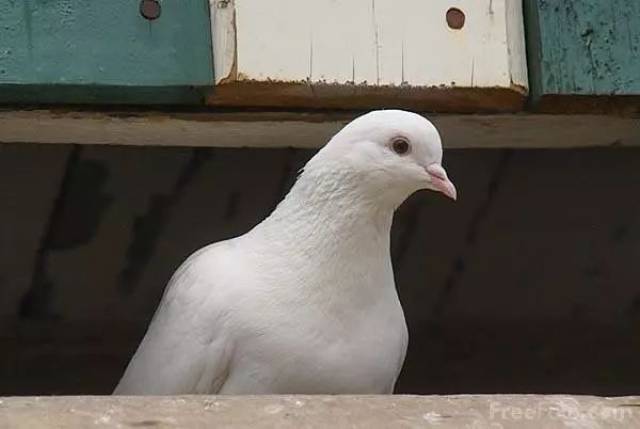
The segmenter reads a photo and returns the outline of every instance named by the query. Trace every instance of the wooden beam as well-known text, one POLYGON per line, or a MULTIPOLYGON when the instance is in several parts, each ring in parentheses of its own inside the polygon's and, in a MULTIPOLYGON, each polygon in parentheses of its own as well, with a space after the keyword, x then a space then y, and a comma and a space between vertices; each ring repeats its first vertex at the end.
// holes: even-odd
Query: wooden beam
POLYGON ((231 427, 236 428, 295 428, 306 427, 365 428, 369 429, 396 427, 418 428, 435 427, 443 429, 464 428, 476 429, 489 428, 548 429, 569 427, 615 429, 640 427, 640 397, 601 398, 584 396, 536 395, 381 396, 195 396, 173 397, 28 397, 0 398, 0 426, 15 429, 43 429, 53 427, 62 427, 70 429, 140 427, 189 428, 231 427))
POLYGON ((509 113, 523 111, 526 99, 526 92, 522 87, 510 86, 505 88, 493 87, 482 88, 474 87, 423 87, 407 85, 397 86, 390 85, 380 86, 356 85, 349 83, 338 84, 295 82, 262 82, 254 80, 242 80, 218 85, 207 100, 210 106, 225 107, 294 108, 348 110, 362 110, 371 109, 381 106, 419 111, 436 111, 442 113, 509 113))
POLYGON ((208 99, 208 104, 218 106, 287 107, 347 109, 365 109, 381 105, 444 112, 515 112, 523 109, 528 87, 521 2, 508 0, 432 0, 427 2, 420 0, 359 0, 347 1, 319 0, 309 3, 286 0, 256 1, 211 0, 212 29, 216 82, 215 90, 208 99))
MULTIPOLYGON (((235 113, 92 112, 83 111, 34 110, 30 111, 0 111, 0 143, 53 143, 166 146, 261 147, 288 147, 311 148, 320 147, 357 114, 344 112, 322 113, 269 112, 235 113)), ((640 121, 635 118, 589 115, 505 114, 501 115, 427 115, 440 130, 445 146, 449 148, 561 148, 607 146, 640 146, 640 121)))
POLYGON ((69 0, 48 2, 0 0, 0 103, 45 103, 136 104, 182 103, 200 104, 213 85, 213 76, 208 0, 172 1, 161 2, 160 16, 152 20, 143 18, 140 1, 127 0, 101 1, 69 0))
POLYGON ((619 0, 599 1, 572 0, 558 1, 524 0, 527 36, 529 72, 534 110, 541 112, 566 113, 619 113, 640 114, 640 3, 636 1, 619 0))

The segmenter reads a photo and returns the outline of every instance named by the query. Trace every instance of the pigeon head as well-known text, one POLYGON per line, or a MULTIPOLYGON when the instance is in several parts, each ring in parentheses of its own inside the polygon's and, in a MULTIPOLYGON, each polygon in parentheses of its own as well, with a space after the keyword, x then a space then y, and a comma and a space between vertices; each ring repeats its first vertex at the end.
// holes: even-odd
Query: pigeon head
POLYGON ((351 182, 357 182, 364 192, 369 192, 382 198, 388 197, 398 204, 415 191, 427 189, 439 192, 455 200, 457 196, 456 189, 442 166, 442 145, 438 131, 430 121, 415 113, 398 110, 381 110, 371 112, 356 118, 335 135, 330 141, 309 163, 305 169, 326 169, 330 166, 342 172, 348 171, 351 182))

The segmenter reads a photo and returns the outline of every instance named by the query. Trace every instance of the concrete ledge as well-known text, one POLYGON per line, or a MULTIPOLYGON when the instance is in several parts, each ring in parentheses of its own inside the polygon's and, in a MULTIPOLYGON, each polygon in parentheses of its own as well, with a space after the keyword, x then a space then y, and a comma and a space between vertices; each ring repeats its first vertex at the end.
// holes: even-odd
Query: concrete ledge
MULTIPOLYGON (((52 110, 0 111, 0 143, 51 143, 162 146, 263 147, 284 147, 312 148, 321 146, 345 124, 355 117, 357 113, 339 112, 309 113, 301 112, 207 112, 197 113, 61 111, 52 110)), ((640 146, 640 118, 598 115, 554 115, 532 114, 476 115, 428 115, 440 130, 445 146, 449 148, 560 148, 610 146, 640 146)))
POLYGON ((603 398, 582 396, 538 395, 398 396, 249 396, 241 397, 219 396, 148 397, 17 397, 0 399, 0 428, 22 429, 61 428, 208 428, 223 427, 246 428, 392 428, 465 428, 469 429, 500 428, 542 429, 549 428, 640 428, 640 397, 603 398))

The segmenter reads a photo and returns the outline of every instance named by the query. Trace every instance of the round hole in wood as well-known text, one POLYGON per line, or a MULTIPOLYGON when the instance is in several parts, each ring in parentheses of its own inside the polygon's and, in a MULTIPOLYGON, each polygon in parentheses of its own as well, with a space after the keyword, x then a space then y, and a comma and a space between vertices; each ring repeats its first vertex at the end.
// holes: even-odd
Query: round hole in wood
POLYGON ((161 11, 161 7, 160 3, 156 0, 141 0, 140 5, 140 13, 145 19, 150 20, 154 20, 160 17, 161 11))
POLYGON ((448 25, 451 29, 458 30, 464 26, 466 17, 463 11, 457 8, 453 7, 447 10, 446 15, 446 20, 448 25))

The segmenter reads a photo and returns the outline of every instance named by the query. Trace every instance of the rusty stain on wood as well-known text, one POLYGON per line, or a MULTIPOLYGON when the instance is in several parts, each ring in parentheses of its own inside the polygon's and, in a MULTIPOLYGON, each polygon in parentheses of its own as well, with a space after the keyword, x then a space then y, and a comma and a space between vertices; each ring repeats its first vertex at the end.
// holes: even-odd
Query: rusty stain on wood
POLYGON ((345 84, 269 81, 246 80, 240 73, 236 82, 218 85, 215 92, 210 95, 207 101, 207 105, 222 107, 263 107, 278 106, 282 108, 303 108, 349 110, 372 109, 381 106, 388 108, 402 108, 423 111, 435 111, 445 113, 498 113, 517 112, 523 110, 526 99, 526 89, 512 84, 511 88, 493 87, 416 87, 407 85, 397 86, 374 86, 345 84))

